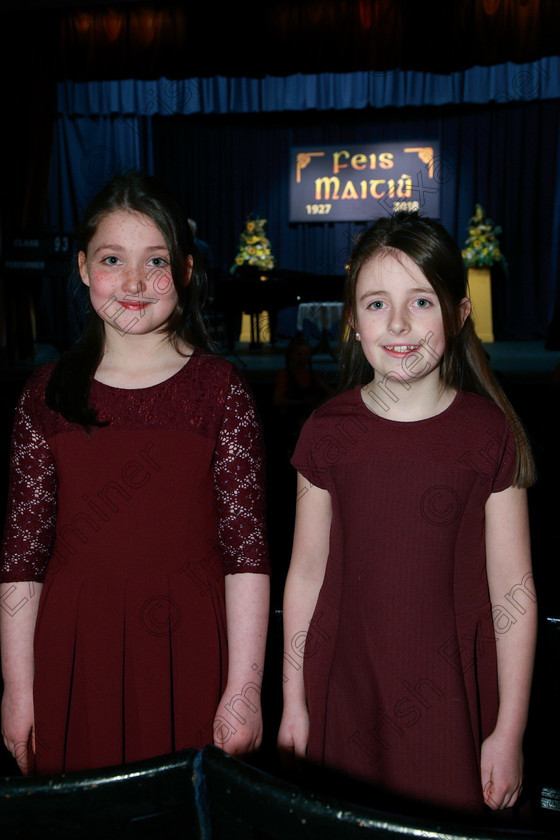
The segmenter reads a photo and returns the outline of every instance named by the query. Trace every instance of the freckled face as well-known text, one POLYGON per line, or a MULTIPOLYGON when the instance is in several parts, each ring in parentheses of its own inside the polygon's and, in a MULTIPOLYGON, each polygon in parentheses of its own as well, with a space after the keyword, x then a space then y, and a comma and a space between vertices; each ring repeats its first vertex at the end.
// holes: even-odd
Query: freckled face
POLYGON ((160 330, 166 325, 178 302, 178 298, 171 274, 169 250, 162 233, 150 218, 134 211, 116 211, 106 216, 100 223, 87 248, 87 254, 82 251, 77 257, 82 281, 89 287, 92 306, 101 318, 121 334, 141 335, 160 330))
POLYGON ((384 376, 391 373, 409 381, 428 378, 439 379, 439 368, 445 348, 445 337, 442 313, 438 297, 427 279, 411 259, 402 252, 397 257, 390 254, 381 254, 366 262, 359 272, 356 287, 356 315, 355 330, 359 334, 364 354, 376 372, 376 376, 384 376))

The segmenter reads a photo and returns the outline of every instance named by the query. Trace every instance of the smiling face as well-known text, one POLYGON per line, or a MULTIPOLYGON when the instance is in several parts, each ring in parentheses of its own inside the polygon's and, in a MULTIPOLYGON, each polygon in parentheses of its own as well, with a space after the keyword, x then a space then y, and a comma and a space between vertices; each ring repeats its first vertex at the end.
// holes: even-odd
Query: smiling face
MULTIPOLYGON (((385 251, 368 260, 359 271, 356 286, 356 306, 354 326, 366 357, 378 377, 392 376, 408 382, 430 380, 435 384, 439 379, 439 368, 445 349, 445 334, 441 306, 436 292, 416 264, 405 253, 385 251)), ((462 301, 463 319, 468 315, 468 301, 462 301)))
POLYGON ((156 225, 149 217, 137 212, 123 210, 110 213, 102 219, 88 245, 87 254, 81 251, 77 257, 82 281, 89 287, 92 306, 105 323, 121 334, 140 335, 151 333, 164 329, 178 302, 178 296, 172 278, 169 252, 164 236, 156 225))

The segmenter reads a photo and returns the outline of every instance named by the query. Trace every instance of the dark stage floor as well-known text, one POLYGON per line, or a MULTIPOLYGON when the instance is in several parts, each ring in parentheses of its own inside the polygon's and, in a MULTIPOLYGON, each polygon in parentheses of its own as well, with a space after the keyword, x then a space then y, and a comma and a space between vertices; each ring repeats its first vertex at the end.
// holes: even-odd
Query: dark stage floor
MULTIPOLYGON (((560 350, 555 351, 545 350, 544 341, 530 342, 498 342, 483 344, 490 358, 493 371, 517 380, 550 382, 555 365, 560 365, 560 350)), ((234 354, 226 356, 253 377, 269 379, 284 365, 284 355, 288 342, 285 340, 277 342, 274 346, 263 342, 261 349, 252 349, 248 343, 237 343, 234 354)), ((334 357, 319 351, 313 355, 313 365, 316 370, 331 375, 336 374, 336 362, 334 357)), ((318 345, 318 341, 310 341, 312 349, 318 345)))

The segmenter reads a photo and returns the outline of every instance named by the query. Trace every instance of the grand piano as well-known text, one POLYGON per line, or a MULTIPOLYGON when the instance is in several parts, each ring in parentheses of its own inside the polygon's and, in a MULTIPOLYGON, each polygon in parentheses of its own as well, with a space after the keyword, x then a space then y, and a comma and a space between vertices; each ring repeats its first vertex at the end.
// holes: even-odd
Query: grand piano
POLYGON ((342 301, 344 275, 328 275, 276 268, 267 273, 253 266, 241 266, 232 276, 215 278, 214 287, 214 310, 224 318, 229 345, 233 346, 235 339, 239 334, 242 312, 251 315, 252 345, 259 345, 261 341, 258 315, 264 311, 268 312, 271 337, 271 344, 275 342, 278 313, 284 308, 297 307, 300 303, 320 301, 342 301))

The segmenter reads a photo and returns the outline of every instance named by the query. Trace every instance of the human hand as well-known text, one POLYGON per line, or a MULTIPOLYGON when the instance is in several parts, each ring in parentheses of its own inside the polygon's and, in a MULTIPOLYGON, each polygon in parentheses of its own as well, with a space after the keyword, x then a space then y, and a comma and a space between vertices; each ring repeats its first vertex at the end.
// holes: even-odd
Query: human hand
POLYGON ((213 731, 213 743, 229 755, 242 755, 258 749, 262 742, 262 729, 263 731, 261 708, 254 703, 252 699, 244 698, 242 703, 237 703, 235 707, 235 714, 232 714, 233 700, 242 696, 226 688, 218 706, 214 720, 213 731))
POLYGON ((523 773, 523 755, 521 745, 516 740, 501 734, 495 730, 482 744, 481 753, 481 778, 484 801, 492 810, 499 810, 513 806, 518 799, 522 789, 523 773))
POLYGON ((281 756, 286 763, 291 763, 293 760, 304 759, 306 755, 309 733, 309 717, 307 709, 303 709, 293 710, 285 708, 279 729, 277 744, 281 756))
POLYGON ((27 775, 34 771, 35 742, 34 713, 32 691, 26 692, 11 692, 5 688, 2 698, 1 710, 2 732, 4 744, 16 761, 22 774, 27 775))

